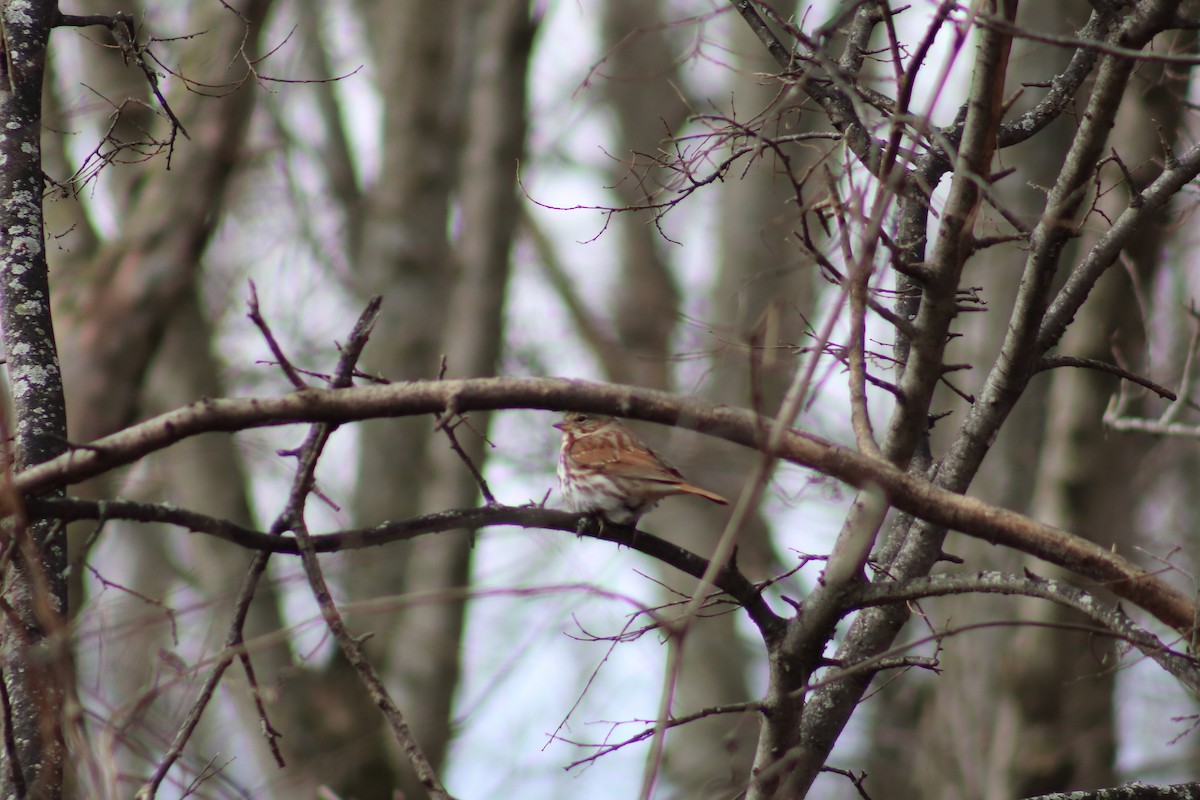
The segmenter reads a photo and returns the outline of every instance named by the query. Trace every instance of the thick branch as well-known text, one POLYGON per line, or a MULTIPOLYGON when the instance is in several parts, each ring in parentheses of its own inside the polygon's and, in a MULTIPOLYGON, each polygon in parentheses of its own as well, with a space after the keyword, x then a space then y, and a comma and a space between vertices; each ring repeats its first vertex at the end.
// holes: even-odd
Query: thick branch
MULTIPOLYGON (((954 164, 954 174, 927 269, 924 290, 914 323, 915 332, 899 384, 901 401, 889 422, 882 449, 892 461, 906 466, 923 434, 933 392, 941 379, 950 323, 958 314, 957 292, 963 268, 973 249, 975 222, 984 197, 979 185, 990 172, 992 158, 997 146, 997 133, 1004 106, 1003 89, 1012 39, 989 32, 980 37, 964 130, 954 164)), ((1015 3, 1005 3, 1003 14, 1015 17, 1015 3)))
MULTIPOLYGON (((16 476, 16 490, 25 495, 37 494, 114 469, 190 436, 209 431, 225 431, 302 422, 348 422, 371 418, 445 413, 452 403, 458 411, 522 408, 590 411, 685 427, 755 449, 764 446, 764 432, 772 426, 755 413, 641 388, 558 379, 495 378, 451 381, 412 382, 338 390, 310 390, 277 397, 202 400, 104 438, 16 476)), ((783 437, 776 455, 802 466, 809 467, 858 488, 877 484, 894 507, 938 525, 1024 552, 1106 585, 1112 591, 1149 612, 1174 629, 1189 635, 1195 625, 1196 607, 1189 598, 1154 576, 1117 555, 1082 538, 1011 511, 945 490, 884 462, 813 435, 792 430, 783 437)))
POLYGON ((1026 800, 1192 800, 1200 795, 1200 782, 1160 786, 1147 785, 1140 782, 1135 782, 1123 786, 1092 790, 1055 793, 1026 798, 1026 800))
MULTIPOLYGON (((1087 258, 1088 268, 1076 268, 1054 304, 1047 307, 1063 249, 1075 230, 1074 222, 1105 147, 1135 63, 1107 55, 1102 61, 1079 127, 1054 185, 1050 188, 1042 216, 1030 238, 1029 251, 1007 332, 996 363, 940 469, 941 483, 960 490, 969 483, 1005 419, 1023 393, 1039 356, 1056 341, 1101 274, 1116 255, 1104 242, 1117 226, 1099 241, 1087 258)), ((1113 36, 1126 45, 1144 45, 1167 22, 1169 2, 1141 4, 1113 36)), ((1168 169, 1153 186, 1167 185, 1181 176, 1168 169)), ((1125 238, 1132 234, 1131 228, 1124 227, 1125 238)), ((1136 210, 1131 207, 1122 218, 1136 210)))

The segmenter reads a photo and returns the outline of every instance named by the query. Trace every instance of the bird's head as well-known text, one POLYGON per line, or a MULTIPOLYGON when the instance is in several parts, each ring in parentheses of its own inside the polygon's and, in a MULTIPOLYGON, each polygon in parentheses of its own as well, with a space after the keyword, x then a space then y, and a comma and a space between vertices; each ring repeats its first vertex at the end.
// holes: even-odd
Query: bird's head
POLYGON ((552 426, 566 434, 577 437, 593 434, 610 423, 613 418, 600 415, 578 412, 566 412, 562 420, 552 426))

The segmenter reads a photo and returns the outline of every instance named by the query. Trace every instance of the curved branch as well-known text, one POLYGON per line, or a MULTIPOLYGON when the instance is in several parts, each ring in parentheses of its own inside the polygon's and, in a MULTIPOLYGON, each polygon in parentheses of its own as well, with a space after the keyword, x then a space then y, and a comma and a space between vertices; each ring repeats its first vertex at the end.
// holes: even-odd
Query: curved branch
POLYGON ((1174 392, 1130 371, 1123 368, 1118 365, 1096 359, 1061 355, 1045 355, 1035 363, 1034 373, 1062 367, 1073 367, 1091 369, 1108 373, 1141 386, 1152 391, 1164 399, 1174 402, 1179 398, 1174 392))
MULTIPOLYGON (((473 509, 452 510, 384 523, 369 528, 345 530, 334 533, 310 535, 316 553, 331 553, 377 546, 453 530, 476 530, 487 527, 508 526, 565 531, 619 544, 636 550, 700 579, 709 564, 706 559, 644 531, 608 522, 600 528, 591 517, 538 507, 490 506, 473 509)), ((174 506, 121 500, 95 501, 79 499, 34 499, 26 507, 31 515, 65 521, 122 519, 137 522, 170 524, 215 537, 251 550, 290 555, 301 554, 296 538, 282 537, 174 506)), ((734 567, 726 566, 716 577, 714 585, 744 607, 768 643, 783 633, 784 620, 773 612, 761 595, 761 589, 734 567)))
POLYGON ((859 585, 848 598, 847 607, 851 609, 947 595, 971 593, 987 593, 1035 597, 1075 609, 1133 645, 1194 691, 1200 691, 1200 662, 1195 658, 1172 650, 1143 628, 1134 623, 1119 607, 1102 602, 1085 590, 1062 581, 1042 578, 1026 571, 1025 576, 996 572, 981 572, 973 574, 945 574, 899 582, 883 582, 859 585))
MULTIPOLYGON (((1078 92, 1093 71, 1099 59, 1099 54, 1095 49, 1081 48, 1074 52, 1068 65, 1061 73, 1050 80, 1050 89, 1040 101, 1018 117, 1001 125, 998 136, 998 147, 1005 148, 1019 144, 1031 138, 1059 118, 1070 103, 1074 102, 1078 92)), ((1115 24, 1115 19, 1110 16, 1104 16, 1094 13, 1076 35, 1081 39, 1100 40, 1107 36, 1115 24)), ((955 143, 961 134, 961 123, 944 130, 942 134, 955 143)))
MULTIPOLYGON (((570 743, 578 746, 595 748, 595 753, 567 764, 563 769, 567 771, 595 762, 602 757, 625 747, 651 738, 656 730, 656 726, 652 725, 620 741, 607 741, 595 744, 570 743)), ((760 702, 747 701, 704 708, 699 711, 665 720, 663 724, 667 729, 681 726, 692 722, 723 714, 739 714, 751 710, 760 710, 760 702)))
MULTIPOLYGON (((18 474, 13 481, 17 493, 28 497, 108 471, 199 433, 307 422, 352 422, 370 418, 442 414, 452 405, 460 412, 517 408, 597 412, 688 428, 755 449, 766 448, 765 432, 773 426, 756 413, 642 388, 551 378, 491 378, 411 382, 336 390, 308 390, 275 397, 202 400, 121 431, 18 474)), ((858 488, 878 484, 893 506, 937 525, 1027 553, 1103 584, 1119 596, 1139 606, 1175 630, 1190 636, 1200 615, 1191 599, 1159 578, 1119 556, 1080 537, 1009 510, 943 489, 886 462, 794 428, 783 437, 775 455, 858 488)))
POLYGON ((1161 174, 1148 186, 1137 194, 1122 213, 1100 237, 1084 258, 1072 271, 1041 319, 1037 337, 1037 353, 1044 353, 1056 344, 1102 274, 1116 263, 1122 250, 1134 235, 1143 230, 1160 210, 1167 206, 1180 190, 1200 174, 1200 144, 1194 144, 1183 154, 1177 157, 1172 154, 1161 174))

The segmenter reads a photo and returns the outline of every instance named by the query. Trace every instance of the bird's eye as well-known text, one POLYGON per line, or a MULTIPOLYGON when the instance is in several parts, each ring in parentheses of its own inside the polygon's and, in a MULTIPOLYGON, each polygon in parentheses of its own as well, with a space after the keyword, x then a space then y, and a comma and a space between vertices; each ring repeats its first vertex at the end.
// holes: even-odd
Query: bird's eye
POLYGON ((588 420, 588 416, 585 414, 577 414, 573 420, 578 424, 582 424, 588 420))

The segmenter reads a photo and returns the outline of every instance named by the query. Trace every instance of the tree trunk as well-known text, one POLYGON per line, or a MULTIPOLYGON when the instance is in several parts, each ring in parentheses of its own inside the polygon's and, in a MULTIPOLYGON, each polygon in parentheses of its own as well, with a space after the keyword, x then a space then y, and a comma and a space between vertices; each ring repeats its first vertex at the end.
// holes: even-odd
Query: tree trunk
MULTIPOLYGON (((6 421, 3 440, 11 443, 4 462, 9 475, 64 453, 67 445, 65 404, 51 313, 42 206, 41 103, 47 42, 57 9, 55 2, 6 3, 0 11, 4 49, 0 70, 0 115, 5 133, 0 139, 0 242, 0 331, 3 335, 12 417, 6 421)), ((4 735, 0 755, 0 796, 52 800, 61 796, 64 765, 62 708, 70 677, 70 662, 65 639, 67 607, 65 526, 49 519, 30 523, 18 515, 7 522, 3 534, 5 623, 0 634, 0 726, 4 735)))

